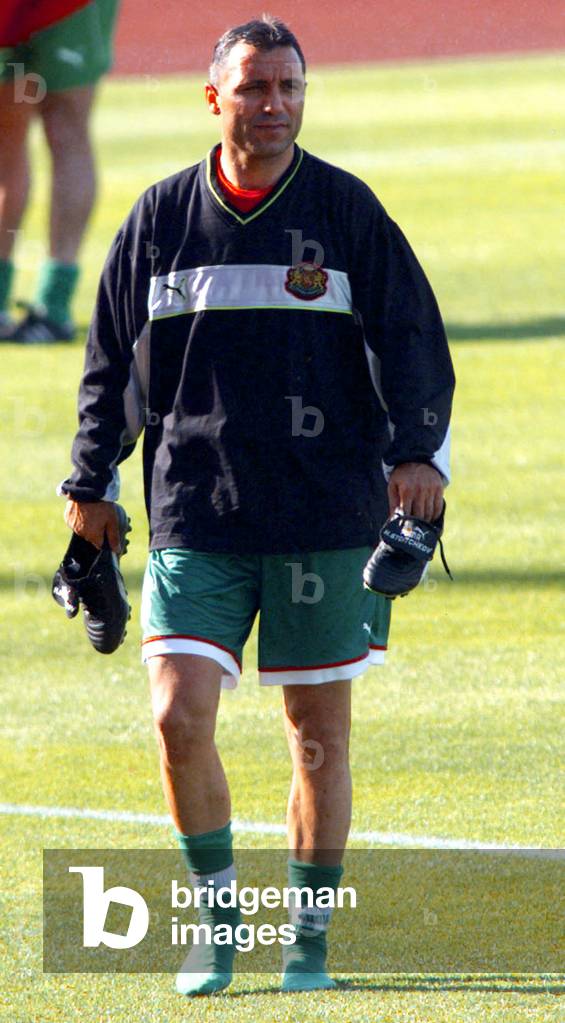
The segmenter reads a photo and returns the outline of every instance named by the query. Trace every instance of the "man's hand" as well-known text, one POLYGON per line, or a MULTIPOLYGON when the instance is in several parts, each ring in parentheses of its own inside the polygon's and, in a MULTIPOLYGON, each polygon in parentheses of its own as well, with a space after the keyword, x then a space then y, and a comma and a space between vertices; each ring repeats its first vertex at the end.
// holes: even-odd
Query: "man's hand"
POLYGON ((119 554, 120 544, 117 513, 115 505, 111 502, 104 501, 90 502, 77 502, 69 498, 66 505, 64 515, 66 524, 72 531, 101 550, 106 535, 112 550, 119 554))
POLYGON ((432 522, 440 516, 443 508, 443 496, 444 486, 442 478, 439 472, 429 464, 409 462, 396 466, 391 475, 388 486, 389 506, 390 515, 394 512, 396 508, 401 508, 405 514, 423 519, 427 522, 432 522))

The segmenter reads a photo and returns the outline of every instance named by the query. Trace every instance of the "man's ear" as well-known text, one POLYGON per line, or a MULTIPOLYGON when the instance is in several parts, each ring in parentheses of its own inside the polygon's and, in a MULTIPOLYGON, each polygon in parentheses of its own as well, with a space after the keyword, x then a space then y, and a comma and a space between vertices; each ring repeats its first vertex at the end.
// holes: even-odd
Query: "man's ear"
POLYGON ((218 116, 221 112, 219 104, 219 99, 218 92, 215 86, 208 82, 205 86, 205 95, 207 104, 211 113, 218 116))

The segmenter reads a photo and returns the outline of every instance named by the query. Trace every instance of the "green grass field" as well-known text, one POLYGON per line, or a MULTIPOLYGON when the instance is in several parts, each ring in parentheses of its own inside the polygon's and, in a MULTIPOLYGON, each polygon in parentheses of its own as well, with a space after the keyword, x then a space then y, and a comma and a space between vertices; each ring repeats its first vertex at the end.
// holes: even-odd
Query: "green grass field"
MULTIPOLYGON (((564 501, 560 381, 563 373, 562 220, 565 150, 559 56, 312 71, 302 145, 367 179, 409 238, 434 285, 448 328, 458 379, 454 421, 454 481, 448 493, 447 555, 456 581, 450 585, 437 562, 426 585, 395 607, 388 664, 355 682, 353 743, 354 829, 532 846, 558 846, 563 840, 560 689, 564 666, 559 568, 565 554, 557 520, 564 501)), ((49 596, 50 578, 68 540, 54 486, 67 473, 84 336, 76 346, 33 350, 3 345, 1 458, 4 496, 0 517, 2 644, 1 726, 2 800, 8 803, 164 814, 144 671, 139 662, 137 613, 146 546, 139 452, 124 466, 122 498, 136 526, 124 568, 135 609, 126 645, 109 660, 92 653, 78 620, 69 624, 49 596)), ((295 1021, 379 1021, 383 1023, 552 1023, 562 1018, 563 976, 386 976, 354 977, 346 990, 310 995, 281 996, 275 976, 238 976, 229 993, 193 1004, 175 996, 170 975, 48 976, 41 969, 41 851, 43 847, 173 847, 170 828, 74 818, 45 818, 22 814, 0 814, 3 865, 1 1019, 15 1023, 155 1023, 162 1020, 295 1021)), ((84 250, 84 272, 75 312, 86 330, 98 276, 110 239, 142 188, 200 157, 216 138, 194 78, 105 83, 96 112, 96 135, 102 173, 100 199, 84 250)), ((256 688, 254 638, 248 645, 241 690, 223 695, 218 739, 232 787, 234 815, 244 821, 282 823, 290 773, 280 720, 280 692, 256 688)), ((40 175, 18 253, 17 296, 29 297, 43 245, 46 179, 40 175)), ((282 846, 283 836, 236 833, 238 847, 282 846)), ((36 163, 46 161, 36 139, 36 163)))

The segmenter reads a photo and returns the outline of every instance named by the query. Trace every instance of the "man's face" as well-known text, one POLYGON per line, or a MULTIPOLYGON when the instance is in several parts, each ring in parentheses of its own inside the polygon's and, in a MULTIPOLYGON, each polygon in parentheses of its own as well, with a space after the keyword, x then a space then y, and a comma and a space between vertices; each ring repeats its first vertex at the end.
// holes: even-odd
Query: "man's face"
POLYGON ((268 158, 280 155, 293 143, 301 128, 305 90, 305 81, 300 60, 293 47, 277 47, 267 52, 242 42, 235 45, 229 53, 225 65, 220 68, 217 88, 207 87, 208 102, 213 112, 222 114, 222 140, 251 156, 268 158))

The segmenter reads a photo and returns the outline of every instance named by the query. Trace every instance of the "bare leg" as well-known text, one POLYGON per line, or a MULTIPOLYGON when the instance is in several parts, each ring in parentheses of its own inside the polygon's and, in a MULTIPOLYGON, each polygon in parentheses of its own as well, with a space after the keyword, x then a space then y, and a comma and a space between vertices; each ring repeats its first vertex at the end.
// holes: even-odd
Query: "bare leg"
MULTIPOLYGON (((180 834, 193 837, 223 828, 231 818, 230 798, 226 780, 214 741, 215 726, 220 693, 222 667, 210 658, 186 654, 154 656, 148 660, 154 718, 160 753, 161 775, 165 794, 174 823, 180 834)), ((231 982, 235 945, 231 943, 220 945, 193 945, 177 976, 177 991, 185 996, 207 995, 223 989, 231 982)), ((198 912, 200 921, 213 927, 217 923, 228 923, 235 927, 239 920, 238 910, 229 909, 220 910, 203 905, 198 912)))
MULTIPOLYGON (((284 686, 285 727, 293 765, 293 776, 287 813, 288 839, 292 859, 289 865, 289 880, 292 886, 337 884, 341 861, 350 825, 351 811, 351 783, 348 758, 351 688, 351 681, 337 681, 313 686, 284 686), (293 860, 303 861, 297 865, 293 860)), ((326 971, 327 944, 326 937, 327 921, 318 920, 317 928, 301 920, 299 910, 296 943, 283 949, 283 991, 331 989, 336 986, 326 971)))
POLYGON ((161 775, 165 796, 178 833, 196 835, 221 828, 229 822, 231 810, 229 790, 214 739, 221 684, 222 667, 213 660, 202 656, 182 654, 171 654, 151 657, 148 662, 154 720, 159 747, 161 775))
POLYGON ((15 240, 28 201, 30 178, 27 145, 27 133, 35 109, 32 103, 15 102, 13 84, 6 83, 0 86, 0 138, 3 142, 0 146, 0 259, 7 260, 11 256, 15 240))
POLYGON ((321 865, 336 865, 340 863, 350 827, 351 813, 351 781, 348 758, 351 711, 351 681, 337 681, 314 686, 285 686, 283 690, 285 714, 285 728, 293 765, 293 776, 288 806, 287 818, 289 847, 297 859, 312 860, 321 865))
POLYGON ((96 190, 95 164, 89 129, 90 114, 94 98, 95 86, 87 86, 48 94, 41 104, 40 110, 46 137, 52 160, 52 175, 49 237, 51 258, 63 263, 75 263, 83 236, 94 202, 96 190))

